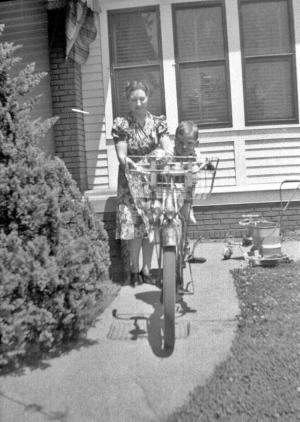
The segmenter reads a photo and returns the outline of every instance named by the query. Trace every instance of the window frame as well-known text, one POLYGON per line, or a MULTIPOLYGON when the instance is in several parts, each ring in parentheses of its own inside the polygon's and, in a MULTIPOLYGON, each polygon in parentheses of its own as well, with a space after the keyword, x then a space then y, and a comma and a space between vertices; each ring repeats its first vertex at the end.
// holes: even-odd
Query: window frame
POLYGON ((118 104, 116 103, 117 95, 117 89, 115 81, 115 70, 121 70, 141 68, 159 67, 159 73, 161 85, 162 114, 166 115, 165 96, 163 64, 162 37, 161 27, 160 10, 159 5, 147 5, 140 7, 132 7, 119 9, 112 9, 107 11, 107 24, 108 30, 110 71, 111 84, 112 112, 113 118, 118 116, 117 109, 118 104), (153 62, 132 65, 128 64, 122 65, 114 65, 114 50, 112 28, 112 23, 113 15, 120 14, 127 14, 131 12, 155 12, 158 20, 157 24, 158 42, 160 57, 158 62, 151 61, 153 62))
MULTIPOLYGON (((288 16, 288 29, 292 47, 290 53, 281 53, 277 54, 273 53, 265 55, 257 55, 245 56, 244 52, 245 52, 243 32, 242 5, 247 3, 250 4, 261 3, 261 0, 238 0, 239 25, 242 68, 242 74, 244 106, 245 126, 267 126, 274 125, 295 124, 299 124, 298 96, 297 75, 296 50, 295 33, 295 26, 292 0, 284 0, 287 2, 288 16), (290 57, 289 63, 291 63, 291 82, 293 89, 292 105, 294 110, 295 117, 288 119, 267 119, 261 120, 256 119, 251 121, 248 116, 249 114, 247 107, 246 88, 246 70, 247 60, 251 63, 258 63, 261 59, 270 60, 276 58, 280 59, 281 56, 283 58, 290 57)), ((265 2, 270 2, 275 0, 262 0, 265 2)))
POLYGON ((180 74, 180 67, 189 64, 195 65, 200 64, 219 64, 224 63, 226 75, 225 76, 227 95, 228 117, 228 122, 215 122, 211 123, 197 124, 199 129, 228 128, 232 127, 233 123, 232 116, 232 104, 231 95, 230 72, 229 53, 227 29, 227 25, 225 4, 225 0, 213 0, 207 1, 172 3, 172 13, 173 35, 174 54, 176 78, 177 98, 177 104, 179 120, 182 120, 182 109, 180 97, 181 97, 180 74), (176 20, 176 10, 197 9, 208 7, 213 7, 220 6, 222 15, 222 29, 224 44, 224 59, 197 60, 180 60, 178 56, 178 47, 177 36, 178 34, 176 20))

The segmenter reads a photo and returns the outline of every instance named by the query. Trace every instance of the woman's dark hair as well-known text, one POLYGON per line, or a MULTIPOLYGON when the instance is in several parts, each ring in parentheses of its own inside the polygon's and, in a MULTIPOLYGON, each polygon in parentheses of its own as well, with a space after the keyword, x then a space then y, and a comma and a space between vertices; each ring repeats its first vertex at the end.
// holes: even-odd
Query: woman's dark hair
POLYGON ((196 124, 192 121, 190 120, 186 120, 188 121, 184 121, 180 122, 176 130, 175 135, 175 141, 178 136, 182 137, 189 136, 193 136, 196 142, 198 139, 198 128, 196 124))
POLYGON ((150 95, 150 88, 146 81, 138 81, 134 80, 128 82, 125 88, 125 93, 127 100, 132 92, 136 90, 140 89, 144 91, 147 97, 151 96, 150 95))

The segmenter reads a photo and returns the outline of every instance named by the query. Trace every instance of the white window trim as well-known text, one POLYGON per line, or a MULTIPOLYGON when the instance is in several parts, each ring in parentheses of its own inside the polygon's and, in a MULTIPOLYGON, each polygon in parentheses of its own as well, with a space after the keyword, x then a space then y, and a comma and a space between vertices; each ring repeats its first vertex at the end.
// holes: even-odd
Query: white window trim
MULTIPOLYGON (((149 6, 159 6, 161 23, 162 54, 166 112, 166 116, 170 134, 174 135, 178 122, 177 92, 175 66, 172 9, 172 5, 178 3, 192 3, 196 1, 188 0, 135 0, 129 1, 125 0, 98 0, 102 11, 100 15, 100 33, 103 64, 103 79, 105 98, 105 126, 107 146, 109 175, 109 188, 116 188, 118 168, 116 155, 111 135, 111 129, 113 122, 113 109, 111 85, 108 26, 108 11, 118 9, 139 8, 149 6)), ((213 133, 220 136, 238 131, 248 133, 250 126, 245 126, 242 67, 240 43, 238 0, 225 0, 226 25, 228 44, 228 50, 231 103, 232 127, 224 128, 199 129, 199 133, 205 136, 213 133)), ((236 181, 238 187, 246 188, 245 179, 246 172, 245 165, 245 142, 239 139, 235 144, 236 168, 236 181)), ((293 2, 293 15, 295 26, 296 70, 298 81, 298 102, 300 102, 300 28, 295 18, 300 12, 300 4, 293 2)), ((300 124, 291 124, 254 126, 250 128, 253 132, 271 130, 279 131, 290 128, 296 129, 300 127, 300 124)), ((197 0, 201 2, 213 1, 215 0, 197 0)), ((300 114, 300 105, 298 109, 300 114)))
MULTIPOLYGON (((178 117, 177 94, 175 64, 173 27, 172 14, 172 5, 178 3, 194 3, 190 0, 160 0, 159 5, 161 24, 162 55, 165 97, 166 115, 169 130, 171 135, 174 135, 178 122, 178 117)), ((108 11, 120 9, 151 6, 157 6, 154 0, 144 0, 141 5, 141 0, 133 0, 129 3, 124 0, 109 1, 101 2, 101 8, 102 12, 100 16, 101 44, 103 55, 103 74, 104 92, 106 93, 105 106, 106 134, 106 139, 111 139, 111 135, 110 131, 113 123, 113 112, 111 86, 108 28, 108 11)), ((238 15, 236 0, 225 0, 225 4, 227 25, 227 31, 230 27, 231 33, 227 35, 234 42, 234 46, 238 42, 237 37, 237 25, 232 25, 238 15)), ((233 54, 229 55, 229 76, 235 83, 237 78, 241 79, 241 63, 239 49, 235 49, 233 54), (236 71, 232 70, 232 77, 230 62, 234 62, 234 68, 238 67, 236 71)), ((243 112, 243 98, 242 90, 238 86, 234 92, 236 98, 234 102, 232 98, 232 116, 233 122, 240 122, 243 117, 239 115, 243 112), (235 116, 235 110, 237 110, 237 115, 235 116)), ((200 2, 207 2, 207 0, 197 0, 200 2)))
MULTIPOLYGON (((169 81, 165 84, 165 98, 166 116, 170 133, 174 134, 177 126, 178 118, 177 106, 176 83, 174 53, 172 19, 171 1, 163 1, 159 6, 161 23, 163 21, 165 25, 161 25, 162 54, 163 68, 163 73, 164 81, 169 81)), ((100 16, 101 44, 103 55, 103 74, 104 92, 106 92, 105 107, 106 133, 107 139, 111 139, 111 135, 110 131, 113 123, 113 108, 111 88, 110 60, 109 53, 108 20, 108 11, 125 8, 139 8, 149 6, 157 6, 153 1, 149 0, 143 1, 143 5, 139 0, 134 0, 129 3, 122 0, 101 3, 101 8, 102 12, 100 16)))
MULTIPOLYGON (((181 3, 195 3, 191 0, 161 0, 158 2, 154 0, 132 0, 129 2, 126 0, 99 0, 102 12, 100 15, 100 22, 101 42, 103 62, 103 79, 105 96, 106 138, 111 139, 110 129, 113 121, 110 68, 107 12, 111 10, 149 6, 159 6, 161 22, 165 23, 161 26, 162 52, 166 111, 168 125, 171 134, 174 134, 178 121, 178 116, 174 48, 172 13, 172 4, 181 3)), ((240 45, 239 19, 238 6, 238 0, 225 0, 226 25, 228 40, 229 68, 230 87, 231 91, 232 123, 232 127, 224 128, 200 129, 200 132, 219 132, 237 130, 247 130, 248 126, 245 127, 242 67, 240 45)), ((296 71, 299 82, 300 80, 300 27, 295 20, 295 16, 300 13, 300 4, 293 2, 293 13, 295 24, 296 71)), ((285 127, 295 127, 300 126, 300 122, 299 125, 295 124, 271 125, 264 125, 264 129, 268 128, 285 127)), ((298 83, 298 100, 300 103, 300 83, 298 83)), ((200 2, 215 1, 213 0, 197 0, 200 2)), ((251 126, 254 130, 263 126, 251 126)))

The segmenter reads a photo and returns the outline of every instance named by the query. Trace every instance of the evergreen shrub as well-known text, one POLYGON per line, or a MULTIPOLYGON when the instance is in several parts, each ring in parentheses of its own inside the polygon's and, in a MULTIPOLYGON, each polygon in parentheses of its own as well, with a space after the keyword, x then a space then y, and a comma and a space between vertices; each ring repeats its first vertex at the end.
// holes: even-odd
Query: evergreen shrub
MULTIPOLYGON (((21 60, 15 57, 15 52, 18 47, 11 43, 0 43, 0 366, 19 363, 21 357, 26 357, 32 353, 52 350, 64 342, 86 332, 93 320, 95 312, 101 302, 103 282, 108 278, 109 256, 107 235, 101 223, 95 217, 88 203, 82 196, 64 163, 58 158, 48 158, 39 148, 39 142, 57 119, 31 120, 31 111, 38 100, 38 96, 25 101, 32 89, 37 86, 44 74, 35 72, 33 63, 16 73, 16 65, 21 60)), ((0 35, 4 29, 0 27, 0 35)))

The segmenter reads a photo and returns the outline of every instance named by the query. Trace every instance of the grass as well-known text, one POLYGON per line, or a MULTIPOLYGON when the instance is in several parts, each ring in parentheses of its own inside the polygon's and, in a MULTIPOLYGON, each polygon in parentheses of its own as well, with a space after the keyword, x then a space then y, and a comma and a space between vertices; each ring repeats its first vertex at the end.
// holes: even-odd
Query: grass
POLYGON ((235 339, 232 346, 229 358, 218 367, 206 385, 195 389, 184 406, 168 417, 167 422, 196 422, 220 421, 225 422, 268 421, 293 422, 300 421, 300 264, 296 263, 282 264, 272 268, 250 267, 232 271, 242 313, 238 317, 238 327, 235 339))

